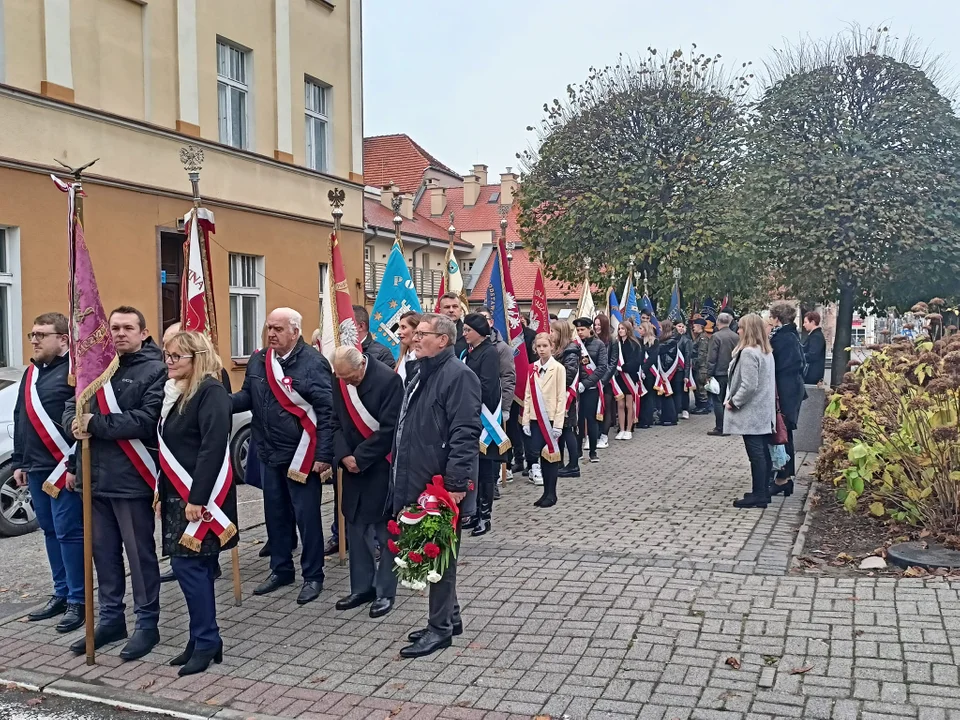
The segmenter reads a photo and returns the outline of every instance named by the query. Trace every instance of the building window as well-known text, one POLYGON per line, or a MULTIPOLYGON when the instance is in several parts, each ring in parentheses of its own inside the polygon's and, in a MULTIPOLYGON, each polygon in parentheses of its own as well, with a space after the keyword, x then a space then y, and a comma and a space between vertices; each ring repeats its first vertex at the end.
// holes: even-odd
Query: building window
POLYGON ((249 52, 219 40, 217 45, 218 100, 219 118, 219 134, 220 142, 241 149, 249 149, 249 52))
POLYGON ((231 253, 229 259, 229 281, 231 328, 231 356, 235 358, 248 357, 261 346, 261 331, 265 322, 264 257, 231 253))
POLYGON ((21 296, 19 270, 19 232, 17 228, 0 228, 0 367, 7 367, 13 365, 20 365, 22 360, 21 317, 21 296))
POLYGON ((311 80, 305 80, 305 89, 306 158, 308 167, 325 173, 328 169, 329 106, 329 100, 330 88, 311 80))

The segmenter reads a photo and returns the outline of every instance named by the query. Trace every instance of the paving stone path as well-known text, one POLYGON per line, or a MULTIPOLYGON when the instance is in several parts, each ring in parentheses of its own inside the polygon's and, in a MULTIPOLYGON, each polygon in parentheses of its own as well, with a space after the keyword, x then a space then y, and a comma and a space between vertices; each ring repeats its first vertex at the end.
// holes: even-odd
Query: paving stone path
POLYGON ((332 604, 348 591, 347 570, 330 563, 322 599, 302 608, 295 605, 296 587, 259 599, 249 594, 267 572, 267 562, 256 557, 262 527, 244 532, 241 553, 245 598, 242 608, 233 606, 230 581, 219 583, 219 618, 226 645, 225 662, 202 675, 180 680, 165 662, 186 644, 187 614, 177 586, 165 585, 162 596, 161 646, 141 662, 120 663, 115 646, 100 654, 92 669, 66 649, 72 638, 57 635, 49 624, 28 624, 14 618, 0 625, 0 676, 209 717, 277 716, 322 719, 534 718, 681 720, 770 720, 782 718, 960 720, 960 584, 941 580, 794 577, 786 573, 808 486, 802 483, 791 499, 778 498, 764 511, 737 511, 730 503, 748 488, 746 456, 739 438, 707 438, 708 422, 698 417, 678 427, 637 432, 632 442, 612 442, 599 464, 585 465, 581 479, 561 481, 559 506, 543 511, 530 505, 540 492, 518 477, 495 506, 493 533, 481 539, 465 539, 458 581, 466 628, 453 647, 429 658, 405 662, 396 655, 407 633, 425 623, 426 599, 404 590, 393 614, 372 621, 362 608, 340 614, 332 604))

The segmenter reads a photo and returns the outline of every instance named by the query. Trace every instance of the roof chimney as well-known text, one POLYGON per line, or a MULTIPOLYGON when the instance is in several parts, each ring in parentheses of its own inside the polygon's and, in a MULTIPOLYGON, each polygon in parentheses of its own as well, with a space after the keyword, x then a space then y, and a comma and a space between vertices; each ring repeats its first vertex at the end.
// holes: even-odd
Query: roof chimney
POLYGON ((392 211, 392 203, 394 195, 399 193, 399 189, 397 185, 391 181, 391 182, 382 187, 380 199, 382 205, 392 211))
POLYGON ((442 215, 444 213, 446 206, 445 188, 434 183, 430 188, 430 209, 431 215, 436 216, 442 215))
POLYGON ((400 214, 404 218, 409 220, 413 219, 413 195, 409 193, 406 193, 400 196, 401 200, 400 214))
POLYGON ((472 174, 476 175, 479 179, 479 183, 482 187, 487 184, 488 176, 488 166, 484 164, 474 164, 472 174))
POLYGON ((464 177, 464 207, 471 207, 475 205, 480 193, 480 186, 479 177, 475 174, 469 174, 464 177))
POLYGON ((499 204, 508 205, 512 204, 515 193, 518 187, 518 175, 512 172, 512 167, 507 167, 505 173, 500 174, 500 183, 501 187, 499 204))

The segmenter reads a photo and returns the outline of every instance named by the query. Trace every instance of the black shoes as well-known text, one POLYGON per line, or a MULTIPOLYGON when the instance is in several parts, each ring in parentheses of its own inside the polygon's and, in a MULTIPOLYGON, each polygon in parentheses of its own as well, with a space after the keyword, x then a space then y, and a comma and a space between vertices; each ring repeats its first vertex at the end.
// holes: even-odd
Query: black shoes
MULTIPOLYGON (((412 632, 408 635, 408 639, 411 643, 415 643, 428 632, 428 628, 423 629, 412 632)), ((463 632, 463 626, 462 621, 453 623, 452 636, 460 636, 463 632)))
POLYGON ((127 661, 139 659, 147 655, 161 641, 158 629, 136 629, 125 646, 119 654, 120 658, 127 661))
POLYGON ((576 478, 581 476, 580 469, 578 465, 572 465, 563 467, 558 470, 558 477, 572 477, 576 478))
POLYGON ((477 526, 479 519, 477 515, 473 515, 468 517, 461 520, 460 524, 461 530, 467 530, 475 528, 477 526))
POLYGON ((165 583, 172 582, 176 580, 176 576, 172 570, 167 571, 167 572, 160 575, 160 582, 165 583))
POLYGON ((592 463, 599 463, 599 458, 597 454, 595 453, 590 453, 589 458, 589 462, 592 463))
POLYGON ((270 557, 271 551, 269 541, 264 543, 258 553, 258 557, 263 558, 270 557))
POLYGON ((188 661, 182 666, 178 672, 179 677, 195 674, 206 671, 210 665, 211 661, 218 664, 222 662, 223 656, 223 646, 222 642, 217 647, 202 650, 198 649, 194 649, 188 661))
POLYGON ((294 577, 284 578, 272 572, 268 578, 254 589, 253 594, 258 596, 268 594, 284 586, 292 585, 294 581, 294 577))
POLYGON ((52 618, 62 614, 67 610, 67 599, 63 597, 54 596, 50 597, 46 605, 42 608, 29 614, 26 618, 31 622, 44 620, 52 618))
POLYGON ((794 489, 794 483, 792 478, 783 484, 779 484, 775 482, 771 484, 769 494, 772 496, 782 494, 785 498, 792 496, 794 489))
POLYGON ((690 412, 691 415, 705 415, 709 414, 713 411, 708 408, 699 408, 691 411, 690 412))
MULTIPOLYGON (((118 624, 109 626, 97 625, 94 632, 94 648, 99 649, 108 644, 120 641, 128 637, 127 630, 124 624, 118 624)), ((70 650, 75 653, 82 654, 86 652, 86 639, 84 635, 70 645, 70 650)))
POLYGON ((557 504, 557 499, 552 496, 546 498, 540 503, 539 507, 543 508, 547 508, 552 507, 557 504))
POLYGON ((476 537, 484 535, 492 530, 492 521, 484 518, 479 518, 471 531, 471 536, 476 537))
POLYGON ((402 658, 409 659, 427 656, 437 651, 452 646, 452 637, 442 638, 432 630, 427 629, 412 645, 402 648, 399 653, 402 658))
POLYGON ((323 589, 323 583, 320 581, 305 581, 299 594, 296 601, 298 605, 304 605, 317 599, 320 595, 323 589))
POLYGON ((709 436, 713 436, 718 437, 723 436, 723 431, 719 429, 715 428, 705 433, 709 436))
POLYGON ((56 631, 60 633, 65 633, 73 631, 79 628, 85 624, 85 604, 80 604, 68 603, 66 611, 60 621, 56 626, 56 631))
POLYGON ((740 509, 753 508, 766 508, 769 504, 769 496, 765 495, 759 495, 747 494, 744 498, 734 501, 733 506, 740 509))
POLYGON ((184 651, 179 655, 170 660, 168 664, 171 666, 183 666, 189 661, 193 654, 195 647, 195 641, 190 639, 184 651))
MULTIPOLYGON (((326 542, 324 548, 324 556, 330 556, 335 555, 339 553, 339 538, 330 537, 326 542)), ((345 549, 349 549, 348 544, 345 549)))
POLYGON ((370 618, 379 618, 389 613, 392 609, 394 605, 394 598, 377 598, 372 603, 370 607, 369 614, 370 618))
POLYGON ((501 496, 501 492, 499 484, 494 486, 493 495, 493 500, 499 500, 501 496))
POLYGON ((340 611, 344 611, 352 609, 371 602, 376 599, 376 594, 375 590, 371 590, 361 593, 348 595, 348 596, 337 601, 335 605, 336 609, 340 611))

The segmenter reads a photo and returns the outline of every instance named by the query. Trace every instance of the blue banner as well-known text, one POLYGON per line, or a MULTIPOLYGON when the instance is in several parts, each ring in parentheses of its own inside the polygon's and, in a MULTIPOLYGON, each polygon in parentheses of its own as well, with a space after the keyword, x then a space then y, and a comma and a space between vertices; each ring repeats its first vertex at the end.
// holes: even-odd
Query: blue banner
POLYGON ((682 296, 680 290, 679 281, 675 280, 671 298, 670 305, 667 316, 673 323, 682 322, 686 322, 686 317, 682 307, 682 296))
MULTIPOLYGON (((639 305, 639 312, 648 314, 650 317, 650 321, 654 326, 658 336, 661 334, 661 327, 658 319, 656 315, 651 301, 648 295, 644 294, 639 305)), ((634 298, 634 303, 636 302, 634 298)))
POLYGON ((486 305, 491 311, 493 319, 494 327, 505 342, 510 342, 508 310, 501 272, 500 263, 500 253, 496 252, 493 259, 493 264, 490 275, 490 282, 486 291, 486 305))
POLYGON ((395 359, 399 358, 400 342, 397 333, 401 316, 408 312, 423 312, 405 260, 399 246, 395 243, 386 265, 371 315, 369 331, 373 338, 390 349, 395 359))

